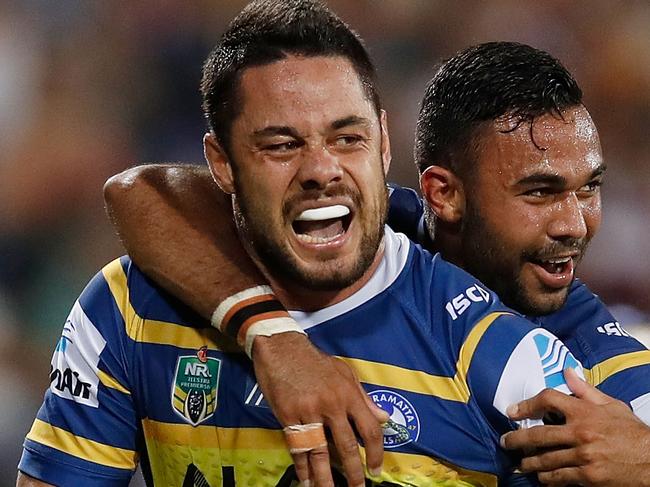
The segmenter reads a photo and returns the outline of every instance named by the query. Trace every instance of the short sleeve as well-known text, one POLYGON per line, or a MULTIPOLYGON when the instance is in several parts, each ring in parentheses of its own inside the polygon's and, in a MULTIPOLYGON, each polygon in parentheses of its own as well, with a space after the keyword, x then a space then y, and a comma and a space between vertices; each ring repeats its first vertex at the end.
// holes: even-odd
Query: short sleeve
MULTIPOLYGON (((124 341, 124 323, 105 278, 105 273, 111 270, 110 264, 91 281, 71 310, 53 354, 50 372, 50 385, 45 395, 44 401, 26 438, 19 469, 34 478, 56 485, 115 486, 128 485, 137 463, 136 442, 138 424, 128 379, 128 370, 124 341)), ((114 261, 113 268, 120 265, 120 261, 114 261)))

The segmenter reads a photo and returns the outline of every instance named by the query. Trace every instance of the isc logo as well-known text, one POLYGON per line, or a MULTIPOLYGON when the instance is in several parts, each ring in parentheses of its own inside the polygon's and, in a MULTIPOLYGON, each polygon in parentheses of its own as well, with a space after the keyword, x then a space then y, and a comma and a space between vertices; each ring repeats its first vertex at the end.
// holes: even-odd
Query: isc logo
POLYGON ((483 301, 487 303, 489 300, 490 294, 478 285, 473 285, 460 294, 455 297, 445 305, 445 308, 453 320, 455 320, 467 310, 473 302, 477 303, 483 301))
POLYGON ((597 326, 597 331, 602 334, 605 334, 609 336, 630 337, 630 336, 621 326, 618 322, 614 321, 615 322, 610 322, 598 327, 597 326))

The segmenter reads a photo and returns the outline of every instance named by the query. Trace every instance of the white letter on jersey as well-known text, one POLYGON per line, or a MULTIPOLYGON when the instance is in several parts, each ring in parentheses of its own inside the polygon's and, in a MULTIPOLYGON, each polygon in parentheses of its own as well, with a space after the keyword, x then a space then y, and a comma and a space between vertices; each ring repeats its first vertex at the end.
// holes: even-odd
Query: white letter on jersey
POLYGON ((50 377, 50 390, 55 394, 63 398, 93 407, 98 407, 97 393, 99 380, 98 375, 98 368, 99 356, 107 343, 86 315, 77 300, 74 305, 64 326, 63 332, 52 357, 50 377))
POLYGON ((477 284, 472 286, 471 286, 462 293, 455 297, 450 301, 446 303, 445 308, 454 321, 468 309, 474 301, 476 303, 482 301, 489 303, 490 294, 477 284))

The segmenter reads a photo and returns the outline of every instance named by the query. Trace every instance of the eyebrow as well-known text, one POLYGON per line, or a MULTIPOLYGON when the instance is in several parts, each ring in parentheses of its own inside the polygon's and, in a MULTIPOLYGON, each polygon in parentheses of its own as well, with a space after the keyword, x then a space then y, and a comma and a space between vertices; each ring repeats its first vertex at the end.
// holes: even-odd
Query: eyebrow
POLYGON ((298 133, 295 128, 288 126, 269 126, 262 129, 253 132, 253 136, 258 137, 265 137, 281 135, 299 138, 298 133))
MULTIPOLYGON (((288 126, 268 126, 253 132, 253 137, 266 137, 282 135, 283 136, 288 136, 296 138, 301 138, 298 132, 294 127, 288 126)), ((339 129, 355 125, 361 125, 368 128, 372 123, 366 118, 354 115, 350 116, 336 120, 330 124, 331 130, 339 130, 339 129)))
POLYGON ((332 129, 336 130, 350 126, 355 125, 362 125, 368 128, 371 124, 370 120, 364 117, 360 117, 355 115, 352 115, 332 122, 331 127, 332 129))
MULTIPOLYGON (((565 177, 554 174, 545 173, 539 172, 541 173, 534 173, 519 180, 516 184, 519 186, 526 186, 538 184, 545 184, 554 187, 564 187, 568 183, 565 177)), ((606 164, 603 163, 593 171, 588 179, 591 180, 603 174, 607 168, 606 164)))

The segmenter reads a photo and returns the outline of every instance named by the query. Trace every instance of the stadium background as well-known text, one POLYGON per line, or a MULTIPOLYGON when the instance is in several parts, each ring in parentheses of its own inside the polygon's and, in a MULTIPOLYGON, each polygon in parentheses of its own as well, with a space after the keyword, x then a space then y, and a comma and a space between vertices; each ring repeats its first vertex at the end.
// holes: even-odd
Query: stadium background
MULTIPOLYGON (((141 161, 202 161, 200 140, 204 129, 197 89, 201 63, 226 24, 246 2, 242 0, 218 1, 136 0, 132 1, 66 0, 0 0, 0 432, 0 487, 13 485, 21 441, 41 401, 47 378, 50 356, 71 304, 97 269, 123 252, 104 214, 101 187, 106 177, 141 161)), ((523 2, 512 0, 486 2, 463 0, 332 0, 328 3, 364 37, 378 68, 383 101, 388 111, 394 158, 390 178, 403 184, 417 184, 410 149, 419 100, 437 62, 469 44, 491 40, 518 40, 549 51, 561 59, 578 79, 600 132, 609 172, 603 192, 605 201, 604 223, 579 273, 613 308, 624 324, 644 323, 650 314, 650 259, 648 255, 650 235, 650 135, 650 3, 645 0, 613 0, 523 2)))

